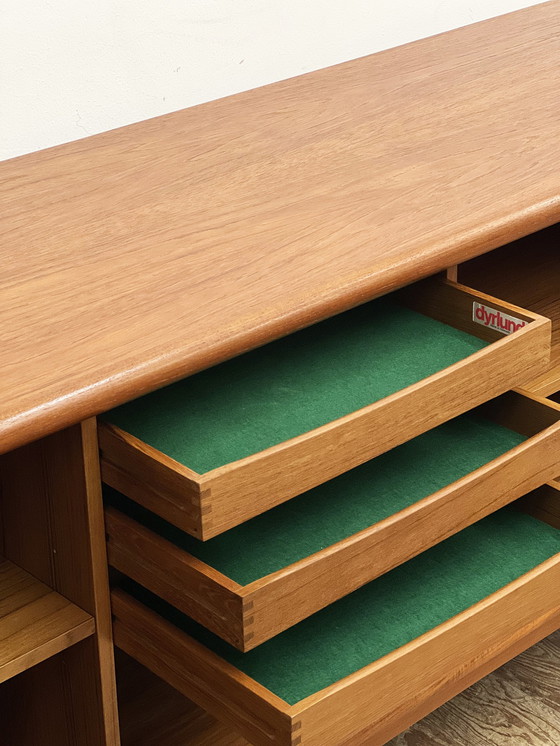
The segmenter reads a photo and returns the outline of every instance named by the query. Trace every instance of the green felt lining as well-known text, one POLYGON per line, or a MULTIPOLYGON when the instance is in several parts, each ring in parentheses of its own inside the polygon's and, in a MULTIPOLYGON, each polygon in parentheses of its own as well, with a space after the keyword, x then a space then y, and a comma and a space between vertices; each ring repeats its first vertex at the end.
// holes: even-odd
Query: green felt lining
POLYGON ((126 581, 124 588, 291 705, 375 661, 463 611, 529 571, 560 551, 560 531, 511 508, 506 508, 459 533, 249 652, 241 653, 169 605, 131 581, 126 581))
POLYGON ((242 585, 249 583, 336 543, 382 520, 461 478, 524 441, 523 436, 470 412, 424 434, 312 490, 206 542, 197 540, 108 487, 105 492, 107 501, 178 546, 242 585))
POLYGON ((486 342, 400 305, 388 298, 381 298, 257 349, 112 410, 104 418, 200 474, 250 455, 328 423, 370 404, 423 379, 486 347, 486 342))

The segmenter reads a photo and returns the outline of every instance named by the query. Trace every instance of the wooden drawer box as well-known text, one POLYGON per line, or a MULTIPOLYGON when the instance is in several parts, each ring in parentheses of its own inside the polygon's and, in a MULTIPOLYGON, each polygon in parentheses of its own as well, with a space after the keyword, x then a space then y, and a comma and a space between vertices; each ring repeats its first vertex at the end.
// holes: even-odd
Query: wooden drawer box
POLYGON ((532 517, 508 507, 480 521, 248 653, 239 652, 139 586, 113 591, 114 628, 116 644, 188 697, 241 732, 255 745, 323 746, 381 744, 432 709, 560 625, 560 532, 532 517))
POLYGON ((550 352, 550 321, 449 281, 432 278, 386 298, 376 300, 104 414, 100 427, 103 481, 190 534, 206 540, 336 476, 531 378, 546 366, 550 352), (526 325, 507 335, 474 320, 475 314, 488 321, 491 308, 500 315, 500 324, 512 331, 511 315, 526 325))
POLYGON ((355 469, 208 542, 198 541, 122 496, 108 493, 107 522, 109 563, 189 615, 239 649, 247 651, 442 540, 557 476, 560 466, 560 405, 533 396, 510 392, 355 469))
POLYGON ((474 283, 475 287, 530 309, 551 319, 552 325, 552 345, 550 367, 535 380, 528 382, 526 387, 544 397, 560 390, 560 258, 559 254, 560 236, 560 222, 544 230, 528 235, 521 239, 482 255, 459 266, 459 279, 466 284, 474 283))

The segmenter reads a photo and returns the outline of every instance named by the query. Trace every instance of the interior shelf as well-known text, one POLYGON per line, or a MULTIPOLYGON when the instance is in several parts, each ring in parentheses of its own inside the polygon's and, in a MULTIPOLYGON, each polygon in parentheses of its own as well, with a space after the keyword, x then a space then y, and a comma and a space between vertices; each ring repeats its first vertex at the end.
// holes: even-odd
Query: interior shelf
POLYGON ((20 673, 93 634, 95 627, 94 621, 91 616, 59 594, 14 564, 0 557, 0 683, 20 673))

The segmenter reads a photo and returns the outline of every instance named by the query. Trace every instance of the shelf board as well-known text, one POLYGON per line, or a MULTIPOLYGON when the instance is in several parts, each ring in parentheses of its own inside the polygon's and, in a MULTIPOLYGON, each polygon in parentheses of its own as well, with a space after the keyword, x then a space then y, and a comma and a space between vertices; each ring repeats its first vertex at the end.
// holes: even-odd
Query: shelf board
POLYGON ((91 616, 14 564, 0 557, 0 683, 20 673, 93 634, 95 627, 94 620, 91 616))

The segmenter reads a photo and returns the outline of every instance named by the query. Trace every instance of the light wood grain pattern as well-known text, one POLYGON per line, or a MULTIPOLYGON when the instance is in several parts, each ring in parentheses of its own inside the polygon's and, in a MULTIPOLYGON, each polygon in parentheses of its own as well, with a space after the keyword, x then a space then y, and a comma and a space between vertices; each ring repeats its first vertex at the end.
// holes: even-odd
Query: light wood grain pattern
POLYGON ((99 421, 99 443, 102 459, 101 464, 103 481, 123 493, 127 494, 152 512, 161 513, 168 520, 197 538, 203 538, 205 530, 204 517, 210 508, 206 506, 210 494, 205 478, 154 448, 116 426, 99 421))
POLYGON ((398 293, 399 300, 419 311, 489 342, 485 348, 422 380, 372 404, 308 432, 249 456, 200 475, 114 426, 100 422, 100 437, 104 481, 190 534, 206 540, 345 472, 527 380, 547 366, 550 353, 550 320, 448 280, 431 278, 398 293), (508 336, 473 321, 473 305, 475 301, 521 319, 528 325, 508 336))
POLYGON ((421 719, 451 697, 455 696, 474 682, 484 677, 528 648, 541 640, 556 629, 560 623, 560 615, 545 618, 527 626, 525 633, 521 633, 511 644, 501 650, 499 654, 489 657, 479 669, 466 671, 458 675, 449 685, 446 691, 448 697, 442 697, 441 692, 435 690, 433 696, 413 704, 406 713, 399 713, 376 728, 369 728, 354 736, 349 741, 345 740, 337 746, 384 746, 393 736, 398 729, 421 719))
POLYGON ((435 629, 354 675, 303 701, 294 709, 301 720, 306 746, 332 746, 344 743, 350 746, 353 735, 370 729, 373 744, 381 744, 503 662, 501 655, 506 651, 506 660, 553 631, 560 625, 560 598, 549 591, 560 586, 560 554, 533 571, 435 629), (373 690, 376 694, 374 702, 370 694, 373 690))
POLYGON ((244 601, 243 587, 127 516, 112 508, 106 508, 106 523, 108 556, 111 566, 145 586, 241 650, 249 650, 247 623, 252 612, 244 601))
MULTIPOLYGON (((387 746, 509 746, 522 743, 528 746, 556 746, 560 741, 560 680, 558 674, 560 667, 560 631, 558 631, 471 687, 391 741, 387 746)), ((199 732, 203 733, 201 718, 198 714, 199 732)), ((175 746, 185 746, 190 742, 185 740, 175 746)), ((204 724, 207 728, 211 728, 211 721, 204 724)), ((160 746, 167 746, 164 740, 160 746)))
MULTIPOLYGON (((118 511, 110 508, 106 511, 109 561, 114 567, 172 604, 241 650, 247 651, 460 530, 554 478, 560 469, 560 405, 527 393, 510 392, 479 408, 481 414, 528 437, 525 442, 461 479, 373 526, 278 571, 244 586, 239 585, 199 560, 118 511)), ((534 495, 528 495, 526 503, 532 505, 534 495)), ((542 496, 537 503, 542 511, 542 496)), ((341 511, 345 503, 341 494, 341 511)))
POLYGON ((557 354, 555 357, 556 363, 550 366, 547 372, 536 378, 527 385, 529 389, 545 396, 560 391, 560 361, 559 363, 557 354))
POLYGON ((558 221, 560 214, 558 127, 560 120, 560 15, 555 1, 232 97, 5 162, 0 168, 1 211, 0 316, 2 367, 0 378, 0 449, 9 449, 341 310, 558 221))
POLYGON ((550 368, 526 386, 532 390, 543 395, 548 395, 560 391, 560 224, 506 246, 465 264, 459 267, 459 278, 461 282, 472 283, 485 292, 493 293, 544 315, 552 320, 552 351, 550 368))
MULTIPOLYGON (((71 741, 82 746, 118 746, 119 738, 108 580, 96 423, 93 419, 3 455, 0 459, 0 486, 5 556, 88 612, 96 621, 96 636, 66 655, 64 667, 50 669, 60 678, 55 681, 43 681, 43 687, 59 687, 63 690, 68 717, 65 724, 71 741)), ((52 746, 44 738, 42 746, 52 746)), ((34 693, 39 689, 33 686, 29 692, 34 693)))
MULTIPOLYGON (((523 389, 518 389, 507 393, 482 405, 477 411, 481 414, 505 427, 530 438, 543 431, 555 426, 560 416, 560 403, 558 403, 523 389)), ((560 455, 557 460, 560 466, 560 455)))
POLYGON ((395 292, 392 296, 400 303, 440 322, 448 324, 464 332, 480 338, 491 344, 504 339, 504 332, 494 329, 489 325, 478 323, 473 320, 473 303, 480 303, 504 314, 510 314, 529 325, 537 319, 542 319, 544 315, 536 313, 499 296, 491 295, 479 289, 476 285, 470 286, 437 275, 427 279, 413 283, 395 292))
POLYGON ((112 594, 113 603, 115 644, 173 686, 223 721, 236 727, 255 744, 279 745, 291 743, 292 722, 289 705, 281 699, 166 621, 121 591, 116 589, 112 594))
POLYGON ((0 683, 12 677, 94 633, 95 625, 92 617, 84 611, 9 561, 0 558, 0 683))
POLYGON ((447 622, 368 666, 292 706, 288 706, 250 678, 215 655, 172 625, 120 591, 113 591, 116 645, 218 718, 237 728, 240 733, 256 744, 286 746, 336 746, 364 743, 378 746, 504 662, 552 632, 560 625, 560 598, 549 590, 560 586, 560 555, 556 555, 530 572, 447 622))
POLYGON ((519 500, 516 504, 520 509, 549 524, 560 530, 560 482, 556 480, 542 487, 531 494, 519 500))

